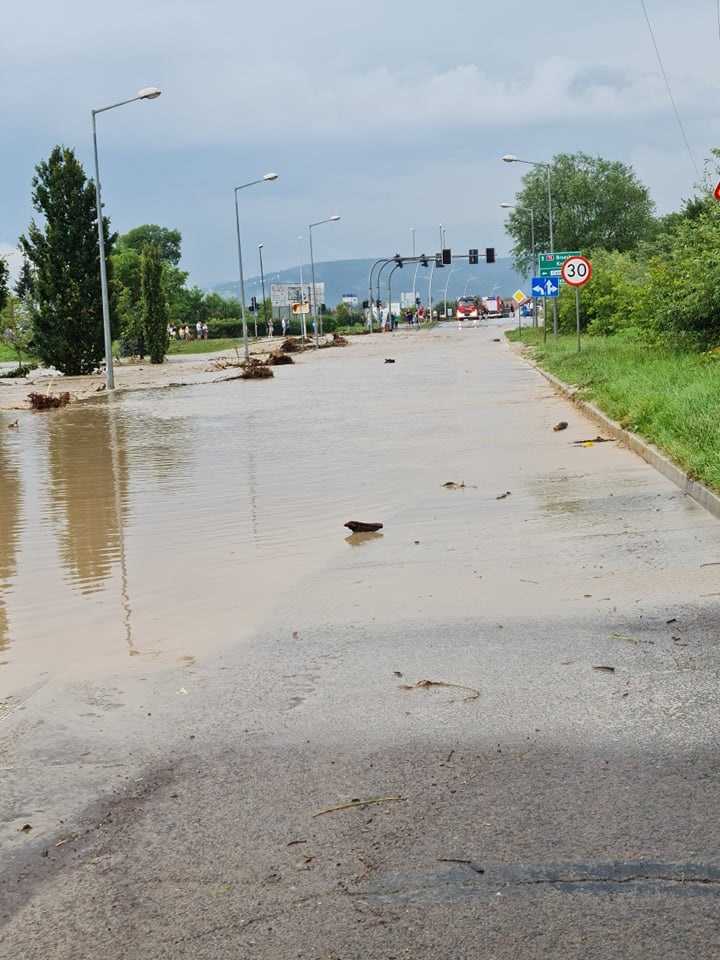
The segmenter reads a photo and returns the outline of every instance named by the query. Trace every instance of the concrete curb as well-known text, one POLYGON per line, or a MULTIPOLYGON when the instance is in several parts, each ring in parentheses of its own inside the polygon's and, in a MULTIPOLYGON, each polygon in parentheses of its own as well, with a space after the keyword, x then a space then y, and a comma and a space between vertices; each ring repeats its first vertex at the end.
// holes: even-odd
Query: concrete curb
POLYGON ((622 428, 593 405, 578 398, 576 388, 570 387, 531 361, 528 361, 557 391, 573 403, 588 417, 598 424, 605 432, 622 443, 652 466, 717 519, 720 519, 720 498, 708 488, 688 476, 684 473, 655 447, 647 443, 638 436, 622 428))

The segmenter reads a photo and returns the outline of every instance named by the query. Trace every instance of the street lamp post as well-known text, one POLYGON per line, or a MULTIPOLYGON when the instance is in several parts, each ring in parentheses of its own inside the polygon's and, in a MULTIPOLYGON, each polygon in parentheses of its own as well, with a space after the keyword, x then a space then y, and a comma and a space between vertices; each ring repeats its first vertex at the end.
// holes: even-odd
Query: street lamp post
POLYGON ((319 349, 319 342, 316 295, 312 234, 313 227, 326 223, 339 221, 342 218, 338 215, 334 215, 324 220, 313 223, 309 225, 309 240, 311 263, 312 289, 313 318, 314 330, 315 349, 319 349))
MULTIPOLYGON (((265 288, 264 281, 263 260, 262 251, 264 246, 261 242, 258 246, 261 280, 262 299, 263 309, 263 314, 265 314, 265 288)), ((269 324, 266 316, 266 323, 269 333, 269 324)), ((271 310, 272 312, 272 305, 271 310)))
MULTIPOLYGON (((545 162, 529 161, 521 159, 514 155, 509 154, 502 157, 503 161, 509 163, 518 162, 527 164, 533 166, 544 167, 546 171, 547 181, 548 207, 548 220, 549 230, 550 254, 554 253, 553 215, 551 185, 551 164, 545 162)), ((556 339, 558 334, 558 326, 557 303, 556 298, 553 298, 553 332, 556 339)))
POLYGON ((101 189, 99 171, 96 125, 96 115, 138 100, 150 100, 161 96, 161 91, 154 87, 148 87, 140 91, 135 97, 101 108, 91 110, 92 120, 95 175, 95 185, 101 284, 101 290, 106 368, 106 385, 108 389, 114 389, 114 376, 112 356, 112 343, 108 287, 102 211, 101 189))
POLYGON ((247 187, 266 181, 276 180, 278 177, 278 173, 267 173, 261 178, 238 186, 234 188, 234 194, 236 221, 237 246, 239 266, 241 302, 241 311, 244 349, 244 357, 246 361, 249 359, 249 352, 245 298, 242 254, 240 232, 238 202, 238 191, 247 187))
POLYGON ((449 271, 448 276, 445 287, 444 298, 444 306, 445 318, 448 319, 448 311, 447 302, 448 290, 452 274, 456 271, 456 267, 452 266, 449 271))
MULTIPOLYGON (((535 259, 535 241, 534 218, 534 208, 528 207, 530 215, 531 239, 531 262, 532 264, 530 277, 532 306, 533 314, 533 326, 537 327, 537 299, 532 290, 532 286, 533 272, 537 266, 535 259)), ((504 209, 513 209, 515 205, 503 201, 499 206, 504 209)))

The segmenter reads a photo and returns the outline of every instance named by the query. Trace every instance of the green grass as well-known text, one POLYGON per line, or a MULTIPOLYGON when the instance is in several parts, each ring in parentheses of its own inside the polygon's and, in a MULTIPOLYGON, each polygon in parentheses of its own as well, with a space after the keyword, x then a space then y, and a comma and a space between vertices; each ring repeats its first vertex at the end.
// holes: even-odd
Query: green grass
POLYGON ((168 355, 197 355, 226 350, 235 348, 241 351, 243 350, 243 344, 242 340, 227 338, 229 339, 185 340, 171 340, 169 344, 168 355))
MULTIPOLYGON (((565 383, 577 387, 581 398, 590 401, 622 426, 655 445, 690 476, 720 493, 720 355, 695 353, 625 341, 618 337, 599 338, 583 337, 579 354, 575 336, 542 339, 542 331, 524 329, 521 338, 539 365, 565 383)), ((508 338, 518 341, 518 333, 514 330, 508 338)))

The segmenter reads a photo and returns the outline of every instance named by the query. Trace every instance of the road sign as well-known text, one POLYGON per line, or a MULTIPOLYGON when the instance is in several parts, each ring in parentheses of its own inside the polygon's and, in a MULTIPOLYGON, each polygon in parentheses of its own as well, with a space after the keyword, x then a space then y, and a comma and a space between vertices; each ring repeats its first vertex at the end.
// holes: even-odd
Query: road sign
POLYGON ((714 192, 714 198, 720 200, 720 181, 716 186, 714 192))
POLYGON ((513 299, 519 304, 521 304, 528 299, 522 290, 518 289, 513 295, 513 299))
POLYGON ((550 277, 532 277, 531 287, 532 295, 538 297, 558 297, 559 293, 560 278, 550 277))
POLYGON ((540 254, 538 258, 538 270, 540 277, 560 277, 562 265, 567 259, 580 255, 580 251, 570 251, 568 252, 559 252, 540 254))
POLYGON ((563 280, 570 285, 574 287, 579 287, 586 283, 590 278, 592 274, 592 268, 590 262, 583 256, 577 255, 568 259, 563 263, 561 275, 563 280))

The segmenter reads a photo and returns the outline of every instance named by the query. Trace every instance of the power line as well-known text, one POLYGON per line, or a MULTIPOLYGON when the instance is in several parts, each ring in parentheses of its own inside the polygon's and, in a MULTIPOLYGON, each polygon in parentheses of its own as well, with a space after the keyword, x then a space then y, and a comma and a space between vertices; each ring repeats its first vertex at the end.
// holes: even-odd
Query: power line
MULTIPOLYGON (((692 163, 698 177, 700 177, 700 172, 693 155, 690 146, 669 82, 652 28, 644 0, 640 0, 654 48, 671 103, 686 147, 692 163)), ((720 30, 720 0, 718 0, 718 14, 719 32, 720 30)))

